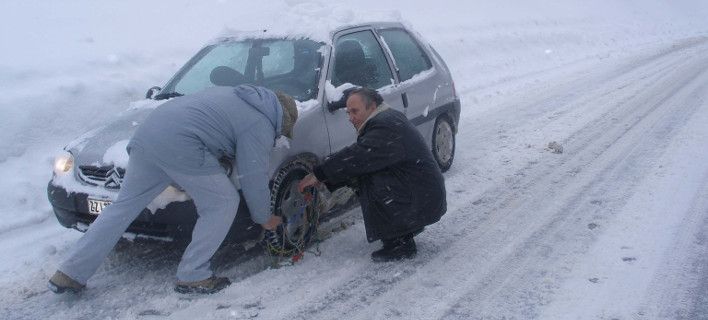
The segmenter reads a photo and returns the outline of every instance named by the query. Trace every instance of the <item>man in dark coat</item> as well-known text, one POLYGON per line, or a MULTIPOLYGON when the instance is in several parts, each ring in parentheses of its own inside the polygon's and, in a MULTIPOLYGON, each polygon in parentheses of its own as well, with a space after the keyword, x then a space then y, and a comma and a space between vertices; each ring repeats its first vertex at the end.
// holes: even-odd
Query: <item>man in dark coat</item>
POLYGON ((422 136, 409 121, 404 114, 387 106, 380 95, 374 90, 363 88, 351 90, 346 101, 347 114, 358 133, 357 142, 326 158, 324 162, 314 168, 314 173, 303 178, 299 185, 300 191, 323 182, 330 190, 346 185, 354 187, 357 191, 363 214, 368 242, 382 240, 383 248, 372 253, 372 260, 377 261, 389 261, 413 257, 417 251, 413 237, 422 231, 424 226, 437 222, 446 211, 446 195, 443 176, 422 136))

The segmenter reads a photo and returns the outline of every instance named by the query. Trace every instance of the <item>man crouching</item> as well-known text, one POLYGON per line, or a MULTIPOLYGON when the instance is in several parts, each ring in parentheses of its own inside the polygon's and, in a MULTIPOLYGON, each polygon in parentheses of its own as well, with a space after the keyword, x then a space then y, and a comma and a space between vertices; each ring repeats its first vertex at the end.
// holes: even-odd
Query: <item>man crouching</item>
POLYGON ((398 260, 413 257, 417 252, 414 236, 421 232, 425 226, 437 222, 446 211, 446 195, 443 176, 422 136, 404 114, 389 107, 375 90, 364 88, 358 88, 349 92, 349 96, 346 101, 346 109, 350 121, 358 132, 357 142, 326 158, 324 162, 314 168, 313 173, 303 178, 299 185, 300 193, 306 188, 322 182, 331 190, 345 185, 352 187, 357 191, 363 214, 367 238, 369 242, 382 240, 383 248, 372 253, 372 260, 377 262, 398 260))

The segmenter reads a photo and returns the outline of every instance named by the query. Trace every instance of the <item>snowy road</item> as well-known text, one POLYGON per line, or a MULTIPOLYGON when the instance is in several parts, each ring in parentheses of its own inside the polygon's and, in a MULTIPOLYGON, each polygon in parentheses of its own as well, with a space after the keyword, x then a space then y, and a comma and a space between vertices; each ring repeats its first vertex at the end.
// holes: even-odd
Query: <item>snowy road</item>
MULTIPOLYGON (((611 319, 708 318, 708 251, 708 38, 690 38, 635 52, 617 58, 580 60, 561 67, 484 84, 456 83, 464 101, 455 164, 446 175, 449 209, 443 219, 418 237, 419 254, 412 262, 372 264, 367 255, 379 245, 366 243, 358 209, 347 216, 356 223, 321 243, 322 256, 307 255, 302 263, 281 269, 266 269, 267 260, 252 254, 226 254, 219 271, 237 281, 228 289, 213 296, 188 299, 170 291, 179 254, 173 245, 123 244, 89 283, 89 288, 80 299, 54 295, 43 289, 49 267, 56 264, 66 247, 48 253, 42 270, 29 270, 34 275, 29 282, 2 281, 2 314, 16 318, 39 319, 49 318, 188 319, 336 319, 611 319), (564 146, 561 155, 545 149, 552 140, 564 146)), ((15 230, 12 245, 42 241, 57 235, 54 221, 44 221, 35 233, 15 230)), ((475 71, 460 64, 458 73, 475 71)))

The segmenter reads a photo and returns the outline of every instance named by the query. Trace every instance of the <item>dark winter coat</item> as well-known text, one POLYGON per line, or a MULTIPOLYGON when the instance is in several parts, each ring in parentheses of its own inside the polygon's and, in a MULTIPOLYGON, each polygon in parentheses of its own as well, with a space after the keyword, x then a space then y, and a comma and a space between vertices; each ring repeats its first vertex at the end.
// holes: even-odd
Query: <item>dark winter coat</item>
POLYGON ((443 177, 430 151, 421 135, 402 113, 393 109, 387 109, 370 118, 359 131, 357 142, 328 157, 322 164, 314 168, 314 173, 318 180, 323 181, 330 190, 343 185, 355 186, 362 208, 368 241, 372 242, 381 239, 392 239, 419 230, 423 227, 438 221, 446 211, 446 194, 443 177))

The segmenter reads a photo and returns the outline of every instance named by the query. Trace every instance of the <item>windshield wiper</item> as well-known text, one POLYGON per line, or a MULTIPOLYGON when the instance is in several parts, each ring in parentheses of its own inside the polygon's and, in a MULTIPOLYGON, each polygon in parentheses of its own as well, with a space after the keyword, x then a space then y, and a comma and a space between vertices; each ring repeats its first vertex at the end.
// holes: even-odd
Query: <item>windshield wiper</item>
POLYGON ((183 96, 184 94, 177 92, 170 92, 166 93, 163 93, 159 94, 154 97, 155 100, 162 100, 176 97, 183 96))

